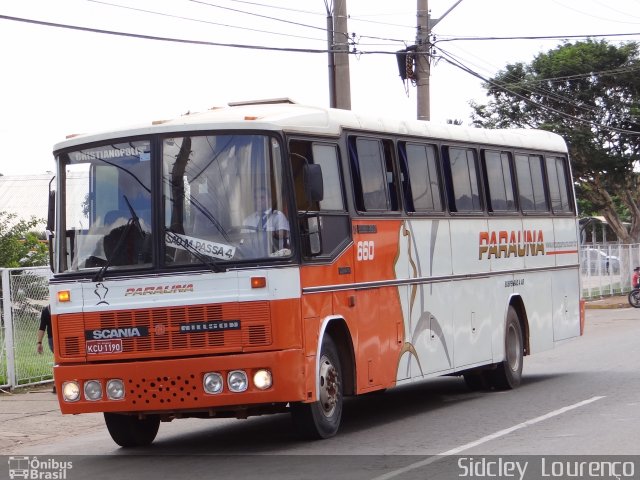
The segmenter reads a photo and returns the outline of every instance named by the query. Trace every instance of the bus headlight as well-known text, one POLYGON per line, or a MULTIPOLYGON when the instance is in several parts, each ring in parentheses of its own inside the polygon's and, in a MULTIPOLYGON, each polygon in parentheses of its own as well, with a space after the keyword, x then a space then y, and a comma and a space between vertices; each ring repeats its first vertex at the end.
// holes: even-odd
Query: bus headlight
POLYGON ((89 380, 84 383, 84 394, 86 399, 90 401, 96 401, 101 399, 103 394, 102 393, 102 387, 100 381, 96 380, 89 380))
POLYGON ((256 372, 253 377, 253 383, 258 389, 262 390, 266 390, 272 386, 272 375, 270 371, 265 369, 261 369, 256 372))
POLYGON ((123 381, 120 379, 110 379, 107 383, 106 389, 107 393, 107 397, 111 400, 119 400, 123 399, 125 395, 125 391, 123 381))
POLYGON ((206 393, 213 394, 217 394, 223 391, 223 378, 219 373, 215 372, 211 372, 205 374, 203 378, 203 387, 206 393))
POLYGON ((66 402, 75 402, 79 400, 80 396, 80 387, 77 381, 70 381, 68 382, 64 382, 62 386, 62 396, 66 402))
POLYGON ((245 372, 240 370, 237 370, 229 372, 227 382, 231 391, 236 393, 243 392, 247 389, 248 385, 248 381, 247 376, 245 372))

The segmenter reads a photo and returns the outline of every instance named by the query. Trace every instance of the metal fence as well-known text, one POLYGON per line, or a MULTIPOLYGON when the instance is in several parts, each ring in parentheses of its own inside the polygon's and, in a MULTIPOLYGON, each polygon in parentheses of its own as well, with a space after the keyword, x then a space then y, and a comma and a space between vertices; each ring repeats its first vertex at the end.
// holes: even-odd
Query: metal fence
POLYGON ((631 290, 631 279, 634 267, 640 266, 640 244, 629 245, 611 244, 605 246, 591 245, 581 246, 580 256, 582 285, 582 296, 587 299, 624 294, 631 290))
POLYGON ((52 271, 47 267, 0 269, 1 314, 0 327, 0 387, 5 388, 41 383, 52 379, 53 354, 48 350, 46 339, 43 355, 37 353, 36 344, 37 332, 39 327, 41 310, 49 303, 48 281, 52 271))
MULTIPOLYGON (((10 388, 46 382, 52 379, 53 354, 49 351, 45 338, 43 355, 39 355, 36 350, 36 338, 41 310, 49 303, 48 281, 52 273, 47 266, 38 268, 0 269, 1 314, 0 331, 0 388, 10 388)), ((589 299, 627 293, 631 288, 631 278, 634 266, 640 266, 640 245, 614 245, 604 246, 581 246, 580 257, 583 298, 589 299)))

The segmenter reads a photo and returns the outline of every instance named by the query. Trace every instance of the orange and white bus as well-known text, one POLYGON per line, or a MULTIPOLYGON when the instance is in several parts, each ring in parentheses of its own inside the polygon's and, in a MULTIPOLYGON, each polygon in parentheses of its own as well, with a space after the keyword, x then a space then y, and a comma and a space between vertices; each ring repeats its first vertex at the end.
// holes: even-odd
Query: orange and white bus
POLYGON ((55 381, 62 413, 103 412, 110 435, 121 447, 148 444, 156 437, 160 422, 189 417, 239 417, 289 411, 304 437, 327 438, 339 431, 344 398, 443 375, 461 375, 472 389, 512 389, 521 383, 523 358, 581 334, 577 218, 567 147, 560 136, 535 130, 488 130, 364 116, 351 112, 272 101, 237 104, 128 129, 73 137, 55 146, 57 174, 53 276, 50 284, 55 345, 55 381))

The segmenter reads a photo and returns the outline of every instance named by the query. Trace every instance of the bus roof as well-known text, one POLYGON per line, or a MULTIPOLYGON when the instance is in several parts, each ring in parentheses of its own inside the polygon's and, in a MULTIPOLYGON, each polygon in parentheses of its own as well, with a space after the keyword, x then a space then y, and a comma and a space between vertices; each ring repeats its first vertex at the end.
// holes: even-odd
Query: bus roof
POLYGON ((414 136, 445 140, 561 152, 567 152, 566 142, 559 135, 540 130, 530 129, 484 129, 434 123, 426 121, 394 119, 383 115, 364 115, 348 110, 332 109, 298 104, 286 99, 269 101, 241 102, 224 107, 217 107, 201 113, 189 113, 174 119, 151 122, 145 125, 140 125, 93 134, 84 134, 75 136, 55 145, 54 151, 79 145, 125 137, 174 132, 203 131, 222 129, 236 130, 251 129, 282 131, 289 133, 312 134, 328 136, 339 136, 343 129, 368 131, 396 135, 414 136))

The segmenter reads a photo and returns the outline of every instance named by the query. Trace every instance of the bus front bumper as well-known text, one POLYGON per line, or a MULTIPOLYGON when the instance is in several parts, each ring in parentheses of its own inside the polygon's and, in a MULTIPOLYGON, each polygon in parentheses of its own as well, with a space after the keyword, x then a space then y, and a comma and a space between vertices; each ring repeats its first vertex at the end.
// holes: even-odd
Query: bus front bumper
POLYGON ((202 412, 215 417, 217 412, 235 412, 239 415, 258 405, 274 405, 305 400, 304 358, 301 350, 284 350, 273 352, 247 353, 231 355, 129 362, 73 365, 58 365, 54 367, 54 376, 62 414, 73 414, 94 412, 159 413, 165 415, 202 412), (218 374, 222 385, 220 393, 209 393, 205 390, 204 379, 207 374, 218 374), (263 380, 267 371, 271 374, 272 384, 267 388, 259 389, 254 378, 258 373, 263 380), (237 389, 243 389, 242 374, 230 375, 234 372, 244 372, 246 379, 246 391, 232 391, 230 381, 237 389), (70 394, 77 393, 76 399, 70 394))

